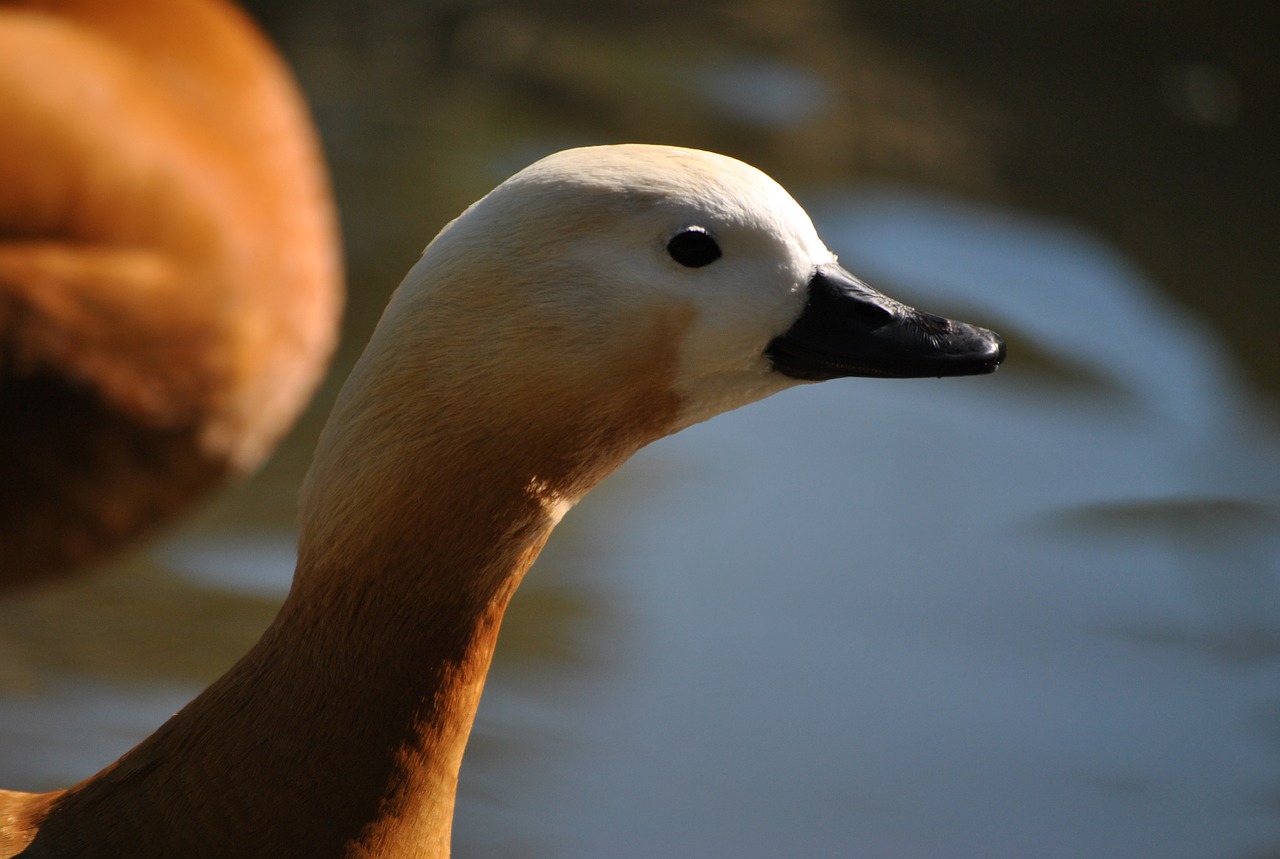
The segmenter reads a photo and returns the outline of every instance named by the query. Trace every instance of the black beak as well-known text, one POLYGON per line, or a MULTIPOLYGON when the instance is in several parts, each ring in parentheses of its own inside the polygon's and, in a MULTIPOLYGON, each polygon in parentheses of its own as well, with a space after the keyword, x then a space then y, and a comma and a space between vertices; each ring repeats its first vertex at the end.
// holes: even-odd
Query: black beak
POLYGON ((771 342, 765 351, 777 371, 798 380, 815 381, 852 376, 899 378, 960 376, 992 373, 1005 357, 1005 345, 996 333, 967 323, 950 320, 910 308, 868 287, 837 264, 820 267, 808 284, 808 303, 791 328, 771 342))

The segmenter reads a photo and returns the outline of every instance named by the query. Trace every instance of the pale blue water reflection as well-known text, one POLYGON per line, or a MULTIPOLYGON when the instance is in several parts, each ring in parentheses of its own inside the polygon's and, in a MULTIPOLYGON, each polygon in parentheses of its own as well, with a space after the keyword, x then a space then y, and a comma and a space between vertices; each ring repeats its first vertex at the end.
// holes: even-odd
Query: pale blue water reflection
POLYGON ((809 70, 770 61, 759 57, 726 60, 709 66, 695 76, 695 88, 713 106, 728 119, 766 127, 782 127, 799 126, 812 121, 836 104, 832 87, 809 70))
POLYGON ((197 686, 142 687, 51 675, 41 676, 39 689, 17 694, 8 689, 0 713, 0 734, 4 739, 4 759, 1 769, 6 787, 34 790, 59 788, 75 783, 115 760, 201 691, 197 686))
POLYGON ((168 565, 193 582, 211 586, 218 586, 283 599, 289 590, 296 562, 296 536, 292 531, 235 532, 231 534, 195 535, 170 542, 156 552, 168 565))
MULTIPOLYGON (((581 657, 531 669, 515 648, 500 649, 464 774, 458 821, 459 855, 834 857, 1249 857, 1280 848, 1280 647, 1280 537, 1275 526, 1280 449, 1265 409, 1238 380, 1227 355, 1195 321, 1169 306, 1134 266, 1097 239, 1020 214, 883 187, 809 201, 821 231, 849 267, 899 298, 1011 334, 1011 363, 993 378, 904 382, 860 379, 798 389, 654 444, 568 516, 518 598, 517 612, 551 584, 582 595, 586 617, 565 625, 581 657), (1040 357, 1020 364, 1018 345, 1040 357)), ((120 688, 56 678, 37 695, 6 701, 0 723, 8 752, 0 772, 7 784, 67 783, 109 760, 164 719, 193 689, 120 688)), ((187 576, 237 589, 279 594, 291 536, 272 532, 221 540, 198 531, 157 551, 187 576), (275 572, 253 583, 227 575, 262 563, 275 572)))

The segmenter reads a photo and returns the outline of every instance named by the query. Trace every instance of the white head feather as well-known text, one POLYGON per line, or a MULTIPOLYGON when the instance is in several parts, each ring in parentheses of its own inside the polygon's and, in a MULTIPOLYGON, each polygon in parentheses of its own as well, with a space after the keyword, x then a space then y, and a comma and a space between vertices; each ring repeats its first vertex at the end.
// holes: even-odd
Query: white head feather
MULTIPOLYGON (((666 344, 679 352, 674 387, 685 403, 676 429, 772 394, 796 382, 772 371, 764 352, 771 339, 785 331, 802 311, 807 282, 819 265, 834 261, 805 212, 783 188, 758 169, 723 155, 665 146, 621 145, 571 149, 551 155, 514 175, 448 225, 429 246, 392 303, 389 316, 459 279, 443 272, 495 258, 512 267, 522 289, 516 295, 497 282, 492 302, 472 293, 467 299, 488 305, 494 316, 554 330, 569 324, 581 345, 606 350, 628 320, 660 306, 690 308, 693 317, 680 342, 666 344), (691 226, 708 230, 724 254, 712 264, 692 269, 676 262, 666 248, 672 237, 691 226)), ((494 318, 492 334, 503 337, 503 319, 494 318)), ((578 360, 599 360, 584 351, 578 360)))

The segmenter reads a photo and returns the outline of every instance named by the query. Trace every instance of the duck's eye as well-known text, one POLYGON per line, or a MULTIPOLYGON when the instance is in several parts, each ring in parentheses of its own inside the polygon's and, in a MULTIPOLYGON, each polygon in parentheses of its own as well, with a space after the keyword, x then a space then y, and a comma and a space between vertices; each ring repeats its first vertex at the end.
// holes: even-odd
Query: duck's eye
POLYGON ((667 246, 667 251, 674 260, 683 266, 693 268, 706 266, 721 257, 722 252, 713 236, 704 228, 694 226, 683 230, 670 239, 667 246))

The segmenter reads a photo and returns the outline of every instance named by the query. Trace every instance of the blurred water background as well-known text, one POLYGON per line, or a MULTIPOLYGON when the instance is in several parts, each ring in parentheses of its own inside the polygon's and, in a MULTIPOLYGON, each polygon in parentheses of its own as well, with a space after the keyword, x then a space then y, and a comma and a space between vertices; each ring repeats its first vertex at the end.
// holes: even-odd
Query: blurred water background
POLYGON ((996 328, 1010 341, 1010 361, 994 378, 897 382, 850 380, 797 389, 649 447, 566 518, 512 606, 466 763, 455 838, 458 857, 1041 857, 1255 859, 1280 856, 1280 354, 1275 328, 1280 309, 1277 5, 1079 0, 1050 4, 891 0, 706 3, 263 1, 248 4, 294 66, 324 134, 346 229, 351 294, 342 350, 314 407, 266 469, 179 530, 97 574, 0 603, 0 784, 31 789, 65 786, 112 760, 234 661, 268 623, 290 577, 296 491, 329 405, 398 280, 441 224, 514 170, 552 150, 592 142, 649 141, 716 149, 759 165, 795 193, 846 266, 901 300, 996 328))

